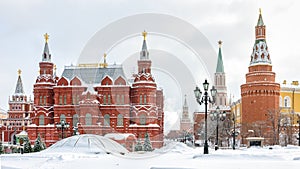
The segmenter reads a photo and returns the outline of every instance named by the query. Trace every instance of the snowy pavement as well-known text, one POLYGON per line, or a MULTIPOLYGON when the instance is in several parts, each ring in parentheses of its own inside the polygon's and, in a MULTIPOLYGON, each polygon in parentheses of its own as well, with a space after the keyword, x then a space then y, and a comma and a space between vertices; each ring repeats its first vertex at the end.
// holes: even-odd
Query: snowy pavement
POLYGON ((203 148, 191 148, 181 143, 170 143, 168 146, 150 153, 131 153, 124 155, 116 155, 101 153, 102 154, 82 153, 43 153, 45 152, 26 154, 15 154, 1 155, 1 169, 57 169, 61 168, 68 169, 88 169, 92 168, 105 169, 127 169, 131 168, 142 169, 211 169, 219 168, 226 169, 265 169, 269 168, 276 169, 281 169, 285 168, 290 169, 295 169, 300 167, 300 148, 296 146, 291 146, 285 147, 275 146, 270 149, 268 147, 264 148, 243 148, 235 150, 221 150, 215 151, 211 148, 208 155, 203 155, 203 148))

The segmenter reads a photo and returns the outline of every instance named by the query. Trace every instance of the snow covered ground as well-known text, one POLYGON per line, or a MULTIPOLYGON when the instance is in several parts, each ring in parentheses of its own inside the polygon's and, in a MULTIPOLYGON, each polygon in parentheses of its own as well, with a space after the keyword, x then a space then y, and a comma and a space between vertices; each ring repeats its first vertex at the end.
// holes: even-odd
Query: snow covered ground
POLYGON ((203 148, 191 148, 182 143, 171 142, 167 146, 149 153, 129 153, 124 155, 116 154, 110 154, 102 153, 98 154, 92 153, 71 153, 65 152, 51 153, 43 152, 27 154, 15 154, 1 155, 1 165, 2 169, 57 169, 61 168, 66 169, 88 169, 92 168, 105 169, 127 169, 131 168, 142 169, 205 169, 213 169, 217 168, 220 169, 266 169, 270 168, 275 169, 293 169, 300 168, 300 147, 294 146, 289 146, 285 147, 275 146, 269 149, 269 147, 261 148, 257 147, 253 148, 242 148, 235 150, 224 150, 220 149, 217 151, 210 149, 208 156, 203 154, 203 148))

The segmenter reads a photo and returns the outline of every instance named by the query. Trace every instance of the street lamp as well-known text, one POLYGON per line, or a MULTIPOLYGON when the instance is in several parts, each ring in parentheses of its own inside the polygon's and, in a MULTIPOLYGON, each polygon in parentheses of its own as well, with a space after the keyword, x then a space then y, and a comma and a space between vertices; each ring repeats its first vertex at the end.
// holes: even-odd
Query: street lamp
POLYGON ((218 150, 218 144, 219 146, 218 141, 218 124, 219 120, 224 121, 226 117, 226 113, 225 111, 221 112, 220 113, 220 109, 218 105, 216 108, 216 111, 215 111, 211 113, 210 112, 210 116, 213 121, 215 120, 217 121, 216 130, 216 137, 215 146, 215 150, 218 150))
POLYGON ((208 103, 214 103, 215 99, 215 98, 217 91, 214 86, 212 87, 211 92, 212 100, 210 96, 209 98, 208 92, 209 84, 207 81, 207 79, 206 78, 204 84, 203 82, 204 93, 203 97, 201 97, 202 93, 199 87, 197 85, 194 91, 194 92, 196 98, 196 100, 200 105, 203 104, 205 105, 205 131, 204 135, 205 139, 204 148, 204 154, 208 154, 208 150, 207 135, 207 107, 208 103))
POLYGON ((66 129, 70 127, 69 123, 65 122, 65 120, 61 120, 61 122, 60 123, 56 123, 56 127, 59 129, 61 129, 62 133, 62 139, 64 139, 64 129, 66 129))

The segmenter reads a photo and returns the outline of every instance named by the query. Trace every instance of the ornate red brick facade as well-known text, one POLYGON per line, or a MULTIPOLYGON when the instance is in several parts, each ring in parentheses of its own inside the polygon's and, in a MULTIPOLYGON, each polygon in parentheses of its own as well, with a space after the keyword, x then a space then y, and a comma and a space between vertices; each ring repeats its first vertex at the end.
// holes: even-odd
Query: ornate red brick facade
MULTIPOLYGON (((89 64, 76 66, 65 67, 61 77, 56 76, 55 66, 51 60, 51 56, 48 45, 48 35, 44 36, 46 40, 42 60, 39 64, 40 74, 37 78, 33 89, 34 97, 33 106, 33 110, 29 111, 30 115, 31 124, 26 127, 29 139, 33 142, 39 134, 48 147, 63 137, 68 137, 74 134, 73 129, 77 127, 80 134, 85 133, 103 135, 110 133, 124 133, 133 134, 136 138, 131 140, 139 138, 142 142, 148 132, 153 148, 159 148, 163 146, 164 115, 163 106, 163 91, 158 89, 155 81, 151 73, 151 62, 147 48, 146 39, 146 34, 144 31, 144 38, 142 50, 138 62, 138 73, 134 75, 134 81, 131 85, 126 78, 122 66, 113 65, 109 66, 104 60, 104 64, 97 64, 93 65, 89 64), (70 124, 70 127, 63 132, 55 126, 63 120, 70 124)), ((130 141, 130 145, 125 145, 131 149, 134 143, 130 141)))

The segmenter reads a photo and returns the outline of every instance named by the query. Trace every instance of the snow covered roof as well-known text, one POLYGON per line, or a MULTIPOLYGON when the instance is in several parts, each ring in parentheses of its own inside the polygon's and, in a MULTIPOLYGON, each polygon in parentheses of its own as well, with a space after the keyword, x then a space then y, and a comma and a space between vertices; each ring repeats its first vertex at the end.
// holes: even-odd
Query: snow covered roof
POLYGON ((78 153, 91 154, 89 153, 96 154, 123 154, 121 155, 128 153, 128 150, 127 150, 122 146, 118 143, 108 138, 103 137, 103 136, 88 134, 84 134, 82 135, 78 135, 66 138, 62 140, 57 142, 47 149, 42 152, 47 153, 78 153))
POLYGON ((66 66, 62 74, 62 76, 70 80, 74 78, 75 77, 77 77, 83 80, 84 83, 89 84, 96 84, 101 83, 102 79, 106 76, 108 76, 115 80, 119 77, 126 77, 122 67, 121 66, 117 67, 118 66, 112 67, 103 68, 99 67, 90 67, 70 66, 68 67, 66 66))

